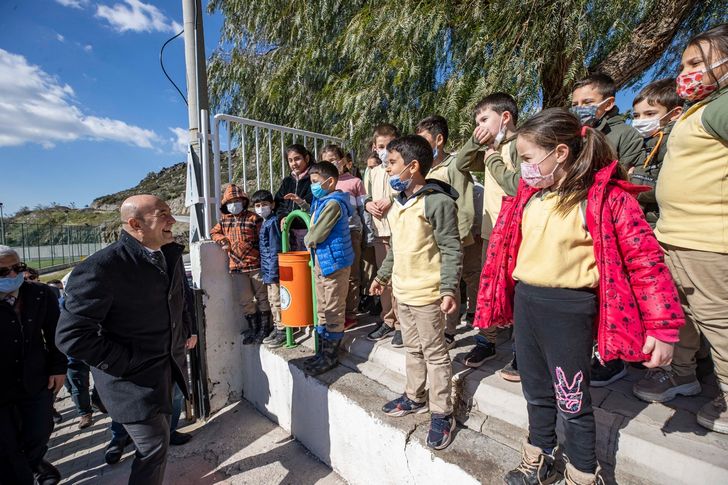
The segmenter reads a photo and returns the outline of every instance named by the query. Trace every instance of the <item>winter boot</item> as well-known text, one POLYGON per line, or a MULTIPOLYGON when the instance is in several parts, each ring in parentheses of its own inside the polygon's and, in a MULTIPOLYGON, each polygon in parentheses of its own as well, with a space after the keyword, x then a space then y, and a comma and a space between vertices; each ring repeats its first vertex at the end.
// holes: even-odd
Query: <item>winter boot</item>
POLYGON ((261 326, 260 313, 256 313, 254 314, 250 314, 245 316, 248 323, 249 327, 247 331, 243 332, 244 337, 243 342, 244 345, 249 345, 254 343, 258 332, 261 326))
POLYGON ((255 344, 262 344, 264 340, 271 332, 273 327, 271 319, 271 312, 269 311, 259 312, 260 318, 260 326, 255 336, 255 344))
POLYGON ((307 366, 304 369, 309 375, 314 376, 324 373, 334 368, 339 364, 338 356, 338 352, 342 339, 332 340, 321 338, 322 346, 320 357, 307 366))
POLYGON ((578 470, 570 463, 567 462, 564 475, 565 485, 604 485, 604 482, 599 466, 594 474, 585 473, 578 470))
POLYGON ((555 483, 560 477, 555 467, 555 461, 554 454, 546 454, 539 448, 528 443, 528 441, 524 441, 522 445, 522 456, 520 465, 515 469, 508 472, 504 478, 507 485, 543 485, 555 483))
POLYGON ((317 348, 318 350, 315 355, 304 360, 303 364, 305 373, 308 373, 308 368, 317 362, 322 358, 323 350, 323 343, 324 339, 318 332, 314 332, 314 338, 317 339, 317 348))

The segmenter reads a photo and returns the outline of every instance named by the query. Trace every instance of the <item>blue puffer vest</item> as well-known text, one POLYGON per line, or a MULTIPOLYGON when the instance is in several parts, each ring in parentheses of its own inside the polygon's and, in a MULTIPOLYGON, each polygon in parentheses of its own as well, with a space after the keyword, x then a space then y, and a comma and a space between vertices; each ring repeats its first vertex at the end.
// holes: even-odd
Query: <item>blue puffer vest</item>
POLYGON ((354 261, 354 253, 351 241, 348 219, 353 213, 350 203, 348 194, 339 191, 335 191, 320 199, 314 198, 311 210, 312 214, 312 223, 315 224, 321 212, 327 203, 332 200, 339 204, 341 211, 341 216, 325 241, 318 244, 315 251, 322 274, 328 276, 341 269, 351 266, 354 261))
POLYGON ((259 238, 261 273, 262 279, 265 284, 277 283, 279 279, 278 255, 281 251, 281 234, 277 215, 271 215, 263 222, 259 238))

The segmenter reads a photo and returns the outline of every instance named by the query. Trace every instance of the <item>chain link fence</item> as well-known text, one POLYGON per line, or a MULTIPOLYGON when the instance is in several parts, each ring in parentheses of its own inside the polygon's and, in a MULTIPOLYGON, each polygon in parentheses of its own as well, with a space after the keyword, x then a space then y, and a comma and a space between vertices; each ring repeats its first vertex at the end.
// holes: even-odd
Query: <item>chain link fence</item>
POLYGON ((102 238, 102 230, 101 226, 79 225, 57 225, 26 223, 11 223, 5 222, 0 233, 0 244, 4 244, 13 248, 27 265, 35 268, 42 272, 47 272, 55 268, 62 268, 72 263, 76 262, 106 246, 102 238))

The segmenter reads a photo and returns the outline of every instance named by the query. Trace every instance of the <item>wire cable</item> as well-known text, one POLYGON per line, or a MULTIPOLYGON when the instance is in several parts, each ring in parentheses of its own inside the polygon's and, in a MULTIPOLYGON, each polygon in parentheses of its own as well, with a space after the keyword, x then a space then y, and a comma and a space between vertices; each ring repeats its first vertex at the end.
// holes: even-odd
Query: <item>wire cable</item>
POLYGON ((169 81, 175 88, 179 94, 182 98, 186 106, 188 106, 188 102, 184 94, 177 85, 172 79, 167 72, 164 65, 163 57, 164 49, 169 43, 177 38, 185 32, 183 30, 169 39, 162 45, 159 56, 161 69, 166 77, 169 81))

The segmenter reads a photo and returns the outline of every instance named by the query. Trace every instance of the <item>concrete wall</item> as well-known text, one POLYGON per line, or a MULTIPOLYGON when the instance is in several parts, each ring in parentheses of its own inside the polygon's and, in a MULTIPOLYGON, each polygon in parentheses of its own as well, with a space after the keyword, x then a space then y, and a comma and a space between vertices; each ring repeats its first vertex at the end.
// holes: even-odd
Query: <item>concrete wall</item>
POLYGON ((241 398, 243 383, 243 370, 240 332, 245 328, 244 319, 237 299, 233 292, 231 280, 228 270, 228 258, 217 244, 211 241, 204 241, 191 244, 190 260, 193 280, 198 288, 204 289, 204 298, 206 326, 206 349, 211 413, 216 412, 228 404, 241 398))

